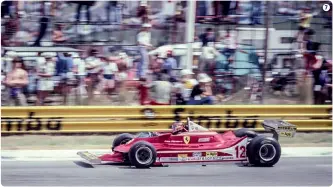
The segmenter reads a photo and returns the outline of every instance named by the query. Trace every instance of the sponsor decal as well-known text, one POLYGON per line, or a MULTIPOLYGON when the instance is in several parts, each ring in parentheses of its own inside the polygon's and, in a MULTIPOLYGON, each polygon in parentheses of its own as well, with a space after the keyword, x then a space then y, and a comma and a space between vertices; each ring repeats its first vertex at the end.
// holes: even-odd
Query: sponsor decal
POLYGON ((200 152, 193 152, 192 156, 193 154, 193 157, 201 157, 202 155, 202 153, 200 152))
POLYGON ((217 152, 206 152, 206 157, 216 157, 217 156, 217 152))
POLYGON ((231 156, 216 156, 212 157, 190 157, 186 160, 189 161, 212 161, 216 160, 216 161, 220 160, 224 160, 233 159, 233 157, 231 156))
POLYGON ((188 156, 185 154, 180 154, 185 157, 161 157, 159 158, 159 162, 183 162, 196 161, 200 162, 201 161, 217 161, 226 160, 230 160, 234 159, 233 156, 224 156, 206 157, 201 156, 199 157, 187 157, 188 156), (186 158, 185 156, 186 155, 186 158))
POLYGON ((210 141, 210 138, 199 138, 198 141, 199 143, 208 142, 210 141))
POLYGON ((178 154, 178 161, 186 161, 188 156, 187 154, 178 154))
POLYGON ((292 134, 294 133, 290 132, 280 132, 280 134, 281 136, 292 137, 292 134))
POLYGON ((6 118, 1 118, 1 129, 3 132, 18 131, 22 131, 20 132, 27 131, 61 131, 62 129, 62 121, 63 117, 55 117, 47 118, 46 120, 42 120, 42 119, 38 117, 33 117, 35 116, 35 112, 30 112, 26 115, 29 117, 25 118, 10 118, 12 117, 6 118))
POLYGON ((163 141, 166 143, 183 143, 183 141, 179 140, 170 140, 172 141, 168 140, 163 141))
POLYGON ((190 140, 190 136, 184 136, 183 139, 185 144, 189 144, 190 140))
POLYGON ((178 158, 176 157, 162 157, 158 160, 160 160, 160 162, 178 162, 178 158))

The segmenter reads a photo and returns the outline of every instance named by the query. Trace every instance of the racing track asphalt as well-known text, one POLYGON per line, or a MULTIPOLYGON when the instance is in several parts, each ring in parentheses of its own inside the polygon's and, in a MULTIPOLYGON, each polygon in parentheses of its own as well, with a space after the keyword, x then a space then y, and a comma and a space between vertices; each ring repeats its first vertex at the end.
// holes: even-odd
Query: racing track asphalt
POLYGON ((205 167, 198 165, 172 165, 168 167, 156 167, 149 169, 136 169, 125 166, 115 166, 105 165, 92 168, 85 167, 81 164, 76 164, 70 161, 2 161, 2 186, 11 186, 44 186, 48 185, 57 186, 69 186, 74 185, 78 186, 117 185, 135 186, 182 185, 205 185, 203 186, 216 185, 221 186, 242 185, 261 186, 276 185, 281 186, 285 185, 292 186, 313 186, 330 186, 332 183, 332 157, 303 157, 299 158, 282 158, 276 166, 268 168, 248 167, 242 167, 234 164, 218 165, 209 165, 205 167))

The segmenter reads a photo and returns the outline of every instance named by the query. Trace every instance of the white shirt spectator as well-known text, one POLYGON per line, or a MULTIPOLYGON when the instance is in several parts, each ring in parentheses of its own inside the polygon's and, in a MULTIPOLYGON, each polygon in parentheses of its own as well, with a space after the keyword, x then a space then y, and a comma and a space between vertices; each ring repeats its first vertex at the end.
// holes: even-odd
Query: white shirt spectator
POLYGON ((84 76, 82 75, 86 75, 85 63, 82 59, 78 58, 74 58, 73 61, 74 68, 75 66, 77 70, 77 75, 84 76))
POLYGON ((98 58, 94 57, 88 57, 86 60, 86 67, 91 67, 95 66, 95 68, 88 70, 88 73, 97 73, 101 70, 101 66, 103 65, 102 61, 98 58))
MULTIPOLYGON (((43 91, 52 91, 54 88, 54 81, 52 77, 43 77, 39 76, 39 81, 38 90, 43 91)), ((39 72, 44 74, 51 75, 51 76, 55 74, 55 63, 51 61, 45 63, 39 68, 39 72)))
POLYGON ((206 46, 202 48, 202 52, 201 57, 205 59, 209 59, 209 60, 213 59, 220 54, 214 47, 210 46, 206 46))
POLYGON ((153 98, 157 103, 166 104, 170 102, 171 96, 172 87, 173 87, 171 83, 167 81, 155 81, 152 86, 153 94, 153 98))
POLYGON ((104 75, 112 75, 116 73, 117 71, 118 73, 118 67, 116 63, 110 62, 111 63, 106 63, 103 68, 104 71, 103 72, 104 75))
POLYGON ((151 34, 150 32, 140 31, 142 32, 138 33, 137 38, 139 44, 148 45, 148 46, 151 45, 151 34))

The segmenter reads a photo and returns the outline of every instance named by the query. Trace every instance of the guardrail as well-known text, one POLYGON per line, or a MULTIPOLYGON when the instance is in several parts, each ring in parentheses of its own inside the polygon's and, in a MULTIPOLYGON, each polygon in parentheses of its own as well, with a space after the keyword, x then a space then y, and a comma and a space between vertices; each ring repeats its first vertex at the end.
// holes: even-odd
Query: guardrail
POLYGON ((176 120, 185 120, 188 116, 195 122, 212 130, 221 132, 226 130, 245 127, 259 131, 264 131, 260 124, 266 119, 282 119, 298 126, 298 131, 332 131, 332 106, 328 105, 229 105, 224 106, 143 106, 135 107, 89 106, 71 106, 29 107, 2 107, 1 112, 1 126, 3 134, 22 133, 77 133, 126 132, 155 131, 165 131, 169 129, 172 123, 176 120))

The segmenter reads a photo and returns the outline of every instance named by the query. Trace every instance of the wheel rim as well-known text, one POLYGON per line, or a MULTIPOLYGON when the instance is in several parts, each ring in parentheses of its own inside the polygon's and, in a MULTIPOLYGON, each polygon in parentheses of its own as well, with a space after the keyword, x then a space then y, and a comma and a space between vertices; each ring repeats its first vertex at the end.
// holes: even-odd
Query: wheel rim
POLYGON ((143 165, 148 164, 150 162, 151 162, 153 155, 152 157, 152 152, 150 148, 146 147, 142 147, 138 148, 135 154, 135 155, 137 162, 143 165))
POLYGON ((271 144, 264 144, 260 147, 259 151, 259 155, 262 160, 268 162, 266 161, 270 161, 273 160, 276 155, 276 151, 275 147, 271 144))

